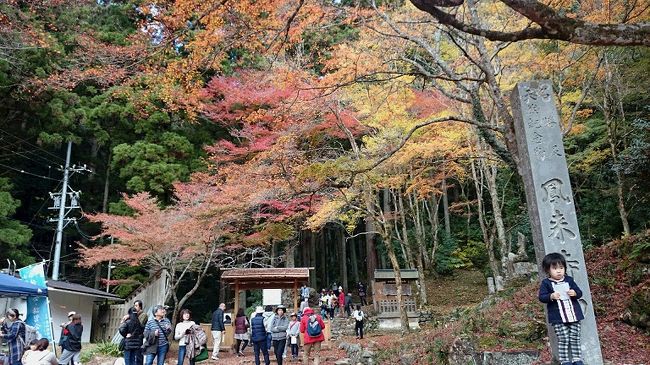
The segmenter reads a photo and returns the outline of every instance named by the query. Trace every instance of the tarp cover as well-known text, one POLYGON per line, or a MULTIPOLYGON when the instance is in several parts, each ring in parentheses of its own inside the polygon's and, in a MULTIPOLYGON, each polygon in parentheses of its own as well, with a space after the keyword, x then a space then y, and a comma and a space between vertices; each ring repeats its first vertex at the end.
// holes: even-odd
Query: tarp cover
POLYGON ((47 289, 40 288, 35 285, 29 283, 7 274, 0 273, 0 297, 15 296, 47 296, 47 289))

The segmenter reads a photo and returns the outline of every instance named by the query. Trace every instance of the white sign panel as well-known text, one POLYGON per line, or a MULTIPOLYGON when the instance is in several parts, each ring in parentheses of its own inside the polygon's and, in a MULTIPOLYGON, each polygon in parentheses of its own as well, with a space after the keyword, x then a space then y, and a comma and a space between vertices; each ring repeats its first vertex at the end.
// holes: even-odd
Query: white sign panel
POLYGON ((263 289, 263 304, 264 306, 268 305, 272 305, 275 306, 281 304, 281 294, 282 290, 280 289, 263 289))

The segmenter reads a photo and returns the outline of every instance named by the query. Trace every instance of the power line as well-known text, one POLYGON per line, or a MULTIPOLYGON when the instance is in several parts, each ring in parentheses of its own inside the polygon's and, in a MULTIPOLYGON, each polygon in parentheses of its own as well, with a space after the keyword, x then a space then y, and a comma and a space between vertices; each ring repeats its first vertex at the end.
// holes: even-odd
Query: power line
POLYGON ((40 150, 35 149, 31 150, 25 149, 19 150, 15 150, 5 145, 0 145, 0 149, 1 148, 10 152, 8 153, 2 154, 0 157, 7 157, 12 156, 17 154, 26 158, 33 159, 25 154, 30 154, 35 157, 39 158, 44 161, 39 161, 33 160, 39 163, 46 163, 53 166, 60 166, 61 164, 55 161, 53 161, 43 156, 40 150))
POLYGON ((0 129, 0 133, 1 132, 29 145, 38 149, 39 149, 49 155, 54 157, 57 160, 64 162, 65 160, 62 158, 38 146, 31 143, 25 139, 23 139, 12 134, 4 130, 0 129))
POLYGON ((45 162, 34 159, 24 154, 27 152, 12 151, 6 147, 0 146, 0 148, 2 148, 11 152, 7 154, 0 155, 0 158, 4 157, 13 156, 19 156, 31 161, 37 164, 45 166, 49 169, 51 169, 53 165, 58 166, 59 165, 49 160, 45 159, 47 161, 47 165, 45 162))
POLYGON ((37 177, 48 180, 55 181, 60 181, 46 176, 40 175, 33 173, 20 169, 15 168, 11 166, 5 165, 0 163, 0 166, 9 169, 25 174, 32 176, 37 177))

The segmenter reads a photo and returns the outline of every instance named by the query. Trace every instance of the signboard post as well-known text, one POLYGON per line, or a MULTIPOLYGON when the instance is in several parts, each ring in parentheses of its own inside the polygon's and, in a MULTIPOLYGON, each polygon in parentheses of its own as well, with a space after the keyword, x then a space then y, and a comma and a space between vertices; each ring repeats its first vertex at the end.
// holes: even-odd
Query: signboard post
MULTIPOLYGON (((40 296, 31 296, 27 298, 27 315, 25 319, 25 323, 36 328, 42 338, 46 338, 53 344, 53 348, 57 348, 54 344, 53 330, 52 326, 51 315, 48 297, 40 296)), ((44 263, 38 263, 18 269, 22 281, 28 282, 46 290, 47 286, 44 271, 44 263)))

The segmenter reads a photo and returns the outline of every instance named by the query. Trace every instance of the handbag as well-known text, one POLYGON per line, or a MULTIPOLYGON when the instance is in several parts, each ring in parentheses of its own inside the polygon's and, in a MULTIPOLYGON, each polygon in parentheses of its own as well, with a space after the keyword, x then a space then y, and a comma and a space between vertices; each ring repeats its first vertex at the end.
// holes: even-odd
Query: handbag
POLYGON ((208 359, 209 353, 207 349, 207 347, 202 347, 200 352, 194 357, 194 362, 199 362, 204 361, 208 359))
POLYGON ((120 342, 118 346, 118 350, 122 352, 125 350, 126 340, 126 339, 127 338, 123 337, 120 342))

